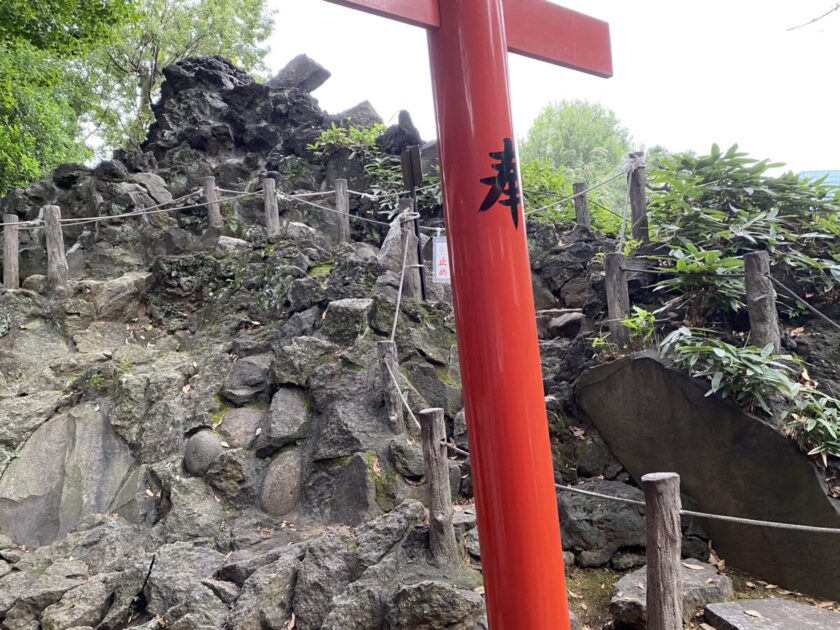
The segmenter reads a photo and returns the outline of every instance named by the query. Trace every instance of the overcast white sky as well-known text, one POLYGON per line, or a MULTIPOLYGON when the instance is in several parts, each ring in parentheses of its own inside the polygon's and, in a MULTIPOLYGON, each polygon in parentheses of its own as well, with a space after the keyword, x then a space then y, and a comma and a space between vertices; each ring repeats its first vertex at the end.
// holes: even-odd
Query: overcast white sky
MULTIPOLYGON (((840 13, 834 13, 818 23, 790 32, 786 30, 829 10, 835 0, 768 1, 764 0, 712 0, 690 2, 675 0, 569 0, 557 3, 610 22, 615 76, 604 80, 511 54, 510 59, 512 102, 517 136, 524 136, 537 113, 551 99, 576 98, 599 102, 612 109, 629 129, 637 146, 661 144, 672 150, 690 149, 705 153, 714 141, 724 147, 736 142, 755 157, 784 161, 794 170, 840 169, 840 132, 838 60, 840 52, 840 13)), ((319 0, 269 0, 276 13, 268 65, 273 72, 302 51, 332 71, 332 78, 314 93, 326 110, 335 113, 369 99, 387 122, 394 122, 399 109, 408 109, 425 140, 436 136, 425 31, 319 0)))

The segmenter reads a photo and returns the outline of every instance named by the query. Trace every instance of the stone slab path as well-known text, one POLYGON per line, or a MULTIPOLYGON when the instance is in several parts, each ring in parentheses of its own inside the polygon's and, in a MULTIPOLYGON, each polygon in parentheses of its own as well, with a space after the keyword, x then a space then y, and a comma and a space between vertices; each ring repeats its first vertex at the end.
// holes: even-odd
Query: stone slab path
POLYGON ((762 599, 760 600, 743 600, 731 602, 710 604, 705 607, 704 612, 707 623, 718 630, 837 630, 840 626, 840 614, 793 601, 778 599, 762 599))

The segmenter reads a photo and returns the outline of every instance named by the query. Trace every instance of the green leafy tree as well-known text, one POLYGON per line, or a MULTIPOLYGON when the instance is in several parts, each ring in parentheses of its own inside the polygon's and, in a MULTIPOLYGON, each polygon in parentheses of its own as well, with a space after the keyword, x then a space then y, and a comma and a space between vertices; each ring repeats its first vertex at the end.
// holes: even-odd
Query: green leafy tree
MULTIPOLYGON (((583 182, 590 186, 597 184, 618 173, 632 147, 630 133, 620 122, 614 113, 599 104, 576 100, 550 102, 537 117, 524 140, 520 141, 520 154, 523 167, 530 162, 540 162, 561 170, 568 180, 583 182)), ((593 212, 599 213, 595 223, 601 229, 612 232, 618 228, 620 221, 615 215, 621 216, 626 203, 627 185, 624 178, 619 177, 597 191, 598 204, 594 205, 593 212)))
POLYGON ((272 21, 266 0, 143 0, 139 5, 137 22, 125 24, 116 34, 112 42, 93 55, 86 71, 87 77, 94 85, 100 101, 93 115, 96 130, 107 146, 138 146, 142 141, 152 117, 151 105, 156 97, 163 77, 162 71, 167 65, 191 56, 204 55, 222 55, 247 71, 264 69, 262 61, 267 50, 260 45, 271 33, 272 21))
POLYGON ((63 64, 25 42, 19 42, 15 45, 10 43, 0 44, 0 195, 11 187, 24 185, 61 163, 73 161, 84 161, 90 152, 78 138, 78 110, 84 100, 84 87, 78 84, 73 76, 65 72, 63 64))
POLYGON ((78 72, 80 58, 112 33, 113 29, 132 18, 135 0, 6 0, 0 6, 0 196, 12 187, 26 184, 62 162, 84 160, 90 154, 80 136, 80 116, 91 107, 92 94, 78 72))
POLYGON ((4 0, 0 5, 0 41, 5 45, 27 42, 36 49, 64 55, 79 55, 110 36, 114 28, 130 19, 134 10, 135 0, 4 0))
POLYGON ((599 104, 579 100, 567 101, 550 102, 537 117, 526 137, 520 144, 520 152, 522 161, 545 160, 557 167, 568 169, 575 177, 604 175, 613 172, 620 166, 631 149, 631 140, 629 132, 620 122, 614 113, 599 104))

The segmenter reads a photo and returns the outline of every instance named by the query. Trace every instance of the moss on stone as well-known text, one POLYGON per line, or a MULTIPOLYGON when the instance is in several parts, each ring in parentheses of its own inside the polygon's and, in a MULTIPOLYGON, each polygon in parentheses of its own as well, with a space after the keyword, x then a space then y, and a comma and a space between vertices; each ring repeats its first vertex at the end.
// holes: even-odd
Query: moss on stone
POLYGON ((312 267, 309 271, 309 275, 313 277, 324 277, 328 276, 331 272, 333 268, 333 262, 329 261, 312 267))

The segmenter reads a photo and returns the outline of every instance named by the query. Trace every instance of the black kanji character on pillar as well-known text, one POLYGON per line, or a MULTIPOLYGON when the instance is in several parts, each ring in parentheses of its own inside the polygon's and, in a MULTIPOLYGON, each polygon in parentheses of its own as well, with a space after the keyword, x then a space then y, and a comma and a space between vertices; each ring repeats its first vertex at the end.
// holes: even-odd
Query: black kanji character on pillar
POLYGON ((497 171, 497 175, 480 179, 481 184, 489 185, 490 189, 480 207, 479 212, 487 211, 497 202, 503 193, 507 196, 499 203, 511 207, 511 215, 515 229, 518 229, 520 198, 516 157, 511 138, 505 138, 503 142, 504 146, 503 151, 489 153, 490 157, 498 161, 491 166, 497 171))

